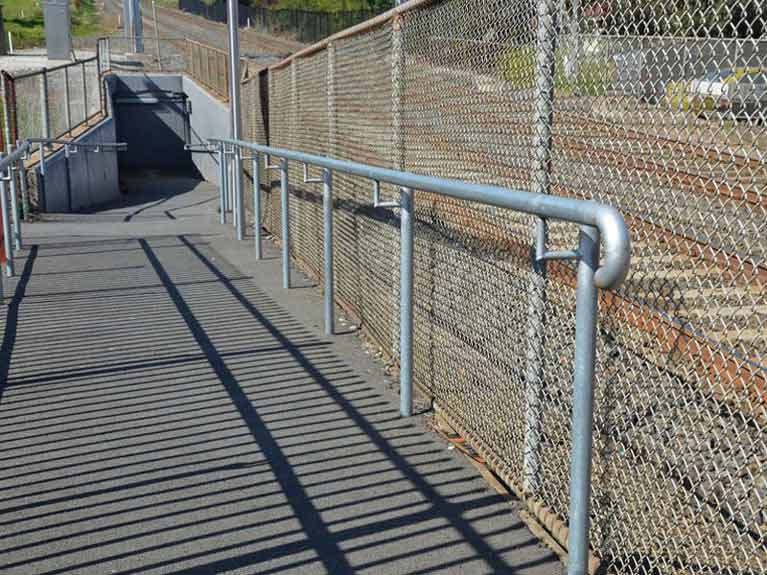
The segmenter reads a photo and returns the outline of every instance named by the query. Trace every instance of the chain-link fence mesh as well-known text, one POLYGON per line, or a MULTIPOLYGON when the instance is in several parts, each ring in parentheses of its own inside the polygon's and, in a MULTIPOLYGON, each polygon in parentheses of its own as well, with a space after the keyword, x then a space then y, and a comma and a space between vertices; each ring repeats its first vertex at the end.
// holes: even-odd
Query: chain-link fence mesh
POLYGON ((29 138, 58 138, 71 132, 104 111, 103 106, 99 64, 101 60, 100 55, 46 70, 9 77, 9 92, 6 96, 9 109, 16 127, 16 137, 19 141, 29 138))
POLYGON ((187 73, 201 84, 223 99, 228 100, 229 94, 228 52, 207 45, 186 39, 185 46, 187 64, 186 69, 187 73))
MULTIPOLYGON (((122 36, 112 36, 99 39, 99 52, 101 56, 101 71, 130 72, 159 72, 176 73, 186 71, 190 72, 188 65, 190 53, 186 38, 174 37, 157 37, 147 34, 138 39, 122 36)), ((214 89, 213 84, 207 88, 214 89)))
MULTIPOLYGON (((765 156, 767 149, 767 40, 762 40, 767 15, 759 3, 614 2, 455 0, 417 3, 377 27, 332 40, 269 71, 268 134, 250 130, 250 139, 271 145, 428 174, 605 202, 619 208, 632 229, 633 272, 620 292, 600 294, 591 542, 604 572, 637 575, 696 573, 754 574, 767 572, 767 380, 764 351, 767 346, 767 206, 765 156)), ((537 223, 531 217, 421 193, 417 195, 415 377, 420 387, 476 445, 494 469, 518 490, 564 545, 568 510, 572 361, 574 349, 574 267, 554 261, 543 268, 532 263, 537 223)), ((358 319, 387 355, 397 356, 398 217, 395 211, 371 208, 371 183, 336 173, 334 182, 336 287, 339 304, 358 319)), ((320 193, 318 184, 303 184, 300 165, 291 165, 291 218, 294 258, 315 277, 322 271, 320 193)), ((279 189, 275 171, 263 175, 264 227, 279 237, 279 189)), ((573 249, 576 230, 549 222, 547 248, 573 249)), ((251 87, 246 117, 265 104, 251 87)))

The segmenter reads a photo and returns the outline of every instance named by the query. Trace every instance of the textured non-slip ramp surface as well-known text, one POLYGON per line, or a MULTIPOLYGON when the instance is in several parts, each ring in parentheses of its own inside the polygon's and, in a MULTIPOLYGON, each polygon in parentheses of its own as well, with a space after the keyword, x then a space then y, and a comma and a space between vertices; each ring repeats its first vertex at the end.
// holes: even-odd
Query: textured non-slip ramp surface
POLYGON ((295 309, 269 293, 278 269, 276 259, 252 263, 247 246, 228 239, 229 229, 214 223, 215 196, 210 186, 184 184, 165 197, 155 188, 110 211, 27 226, 27 245, 16 265, 19 277, 5 284, 9 304, 2 312, 0 431, 0 574, 95 573, 508 573, 555 574, 562 568, 520 521, 512 505, 495 495, 474 472, 415 420, 399 419, 394 397, 385 389, 377 368, 338 352, 353 337, 322 338, 303 314, 311 290, 294 290, 295 309))

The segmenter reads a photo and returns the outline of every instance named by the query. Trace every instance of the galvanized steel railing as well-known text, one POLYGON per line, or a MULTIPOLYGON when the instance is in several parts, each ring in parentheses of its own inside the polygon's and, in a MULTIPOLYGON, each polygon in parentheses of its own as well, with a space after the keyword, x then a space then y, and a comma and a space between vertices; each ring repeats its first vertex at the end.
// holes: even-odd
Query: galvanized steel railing
MULTIPOLYGON (((16 148, 6 155, 0 154, 0 207, 2 228, 3 248, 6 258, 4 270, 6 277, 13 277, 15 273, 14 262, 14 251, 22 250, 22 221, 28 218, 29 210, 28 191, 25 161, 29 160, 34 147, 38 146, 40 175, 44 180, 46 171, 45 149, 57 148, 63 151, 67 158, 80 151, 99 152, 114 152, 127 150, 127 143, 89 143, 43 138, 29 138, 19 143, 16 148), (19 210, 19 198, 23 204, 19 210)), ((3 299, 2 276, 0 273, 0 303, 3 299)))
POLYGON ((630 242, 628 230, 623 218, 615 208, 594 201, 566 198, 427 176, 250 143, 239 140, 222 138, 209 140, 209 151, 217 150, 219 156, 221 219, 225 222, 229 196, 233 197, 232 211, 239 238, 243 236, 245 217, 241 188, 228 192, 228 157, 241 158, 243 148, 251 151, 254 187, 254 231, 257 258, 261 257, 260 155, 264 155, 264 170, 279 169, 281 186, 281 238, 283 287, 290 288, 290 244, 288 172, 288 161, 303 163, 305 183, 322 183, 323 189, 324 310, 325 333, 329 335, 334 332, 333 227, 333 172, 340 172, 373 180, 372 203, 374 207, 383 207, 379 195, 381 181, 401 188, 399 202, 385 205, 400 209, 400 392, 402 416, 410 416, 412 411, 414 203, 417 190, 508 209, 549 219, 574 223, 580 225, 579 246, 574 250, 550 252, 539 246, 538 260, 577 260, 576 314, 570 496, 569 557, 568 571, 571 575, 587 573, 593 414, 593 388, 595 364, 595 340, 597 320, 597 288, 615 289, 628 274, 630 259, 630 242), (322 178, 308 178, 308 164, 323 169, 322 178), (604 258, 601 264, 599 254, 600 242, 604 247, 604 258), (279 164, 269 164, 270 156, 280 158, 279 164))

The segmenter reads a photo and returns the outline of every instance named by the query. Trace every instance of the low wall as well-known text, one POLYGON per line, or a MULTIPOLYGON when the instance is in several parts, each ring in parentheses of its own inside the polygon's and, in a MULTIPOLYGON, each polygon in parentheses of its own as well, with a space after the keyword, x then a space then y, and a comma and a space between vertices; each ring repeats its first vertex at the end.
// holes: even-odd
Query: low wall
MULTIPOLYGON (((183 90, 191 104, 190 125, 190 144, 199 146, 205 144, 210 137, 229 137, 230 121, 229 108, 193 80, 183 75, 182 82, 183 90)), ((205 180, 219 184, 219 168, 217 154, 194 153, 191 158, 200 173, 205 180)))
MULTIPOLYGON (((118 152, 91 152, 79 150, 67 158, 63 148, 47 158, 45 164, 45 177, 42 178, 39 166, 35 168, 35 176, 37 184, 39 208, 41 212, 56 213, 73 212, 112 201, 120 197, 118 173, 118 152)), ((114 119, 109 116, 74 141, 85 143, 114 143, 116 139, 116 128, 114 119)))

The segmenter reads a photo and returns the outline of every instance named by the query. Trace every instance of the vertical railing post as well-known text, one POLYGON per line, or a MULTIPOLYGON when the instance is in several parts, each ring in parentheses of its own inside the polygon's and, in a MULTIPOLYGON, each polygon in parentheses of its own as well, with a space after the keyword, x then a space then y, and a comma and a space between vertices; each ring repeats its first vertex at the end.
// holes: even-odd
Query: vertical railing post
POLYGON ((412 416, 413 406, 413 345, 412 341, 413 333, 413 260, 414 224, 413 220, 414 200, 414 191, 408 188, 401 188, 400 193, 400 335, 400 412, 403 417, 412 416))
POLYGON ((15 250, 20 250, 22 247, 21 230, 21 223, 18 202, 18 194, 16 178, 16 166, 12 164, 8 167, 10 201, 11 213, 13 220, 12 231, 13 229, 13 242, 15 250))
POLYGON ((572 418, 571 431, 572 438, 568 548, 568 575, 584 575, 588 574, 592 450, 596 331, 598 302, 598 293, 593 277, 599 264, 599 230, 589 226, 582 226, 580 231, 578 268, 576 296, 576 320, 572 418))
MULTIPOLYGON (((5 178, 5 173, 0 173, 0 211, 2 211, 3 240, 6 257, 5 270, 6 277, 13 277, 14 273, 14 254, 12 246, 12 234, 10 222, 9 210, 7 194, 7 188, 5 178)), ((0 158, 5 156, 0 154, 0 158)))
POLYGON ((66 132, 70 132, 72 128, 71 113, 70 88, 69 90, 69 66, 64 66, 64 80, 65 84, 64 89, 64 98, 65 100, 64 105, 66 128, 66 132))
POLYGON ((289 228, 288 175, 288 161, 282 157, 280 162, 281 204, 282 252, 283 280, 283 288, 288 289, 291 287, 290 267, 290 232, 289 228))
POLYGON ((332 171, 326 168, 323 172, 323 239, 324 261, 324 323, 325 335, 333 335, 334 331, 334 283, 333 260, 333 208, 332 185, 332 171))
POLYGON ((30 222, 29 209, 28 189, 26 168, 24 164, 24 159, 22 158, 19 163, 20 194, 22 203, 23 219, 24 222, 30 222))
POLYGON ((219 164, 219 184, 220 206, 220 224, 226 224, 227 197, 227 170, 226 161, 225 146, 222 142, 219 146, 218 154, 219 164))
MULTIPOLYGON (((532 255, 533 274, 528 291, 527 355, 525 401, 525 441, 523 451, 523 487, 529 494, 538 492, 540 485, 540 445, 542 430, 543 367, 542 362, 546 307, 546 264, 542 257, 546 249, 548 230, 547 222, 538 216, 535 226, 535 248, 532 255)), ((536 97, 534 122, 535 128, 532 150, 535 155, 533 164, 532 193, 550 194, 551 156, 551 131, 553 115, 554 80, 556 33, 554 23, 554 0, 538 0, 537 8, 538 14, 536 79, 536 97)))
POLYGON ((41 122, 41 138, 50 138, 50 118, 48 102, 48 83, 47 70, 43 69, 40 74, 40 100, 41 122))
POLYGON ((252 164, 253 189, 254 215, 253 213, 254 223, 255 256, 257 260, 262 260, 262 242, 261 223, 262 215, 260 185, 260 168, 259 154, 253 151, 252 164))

